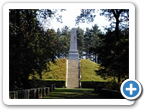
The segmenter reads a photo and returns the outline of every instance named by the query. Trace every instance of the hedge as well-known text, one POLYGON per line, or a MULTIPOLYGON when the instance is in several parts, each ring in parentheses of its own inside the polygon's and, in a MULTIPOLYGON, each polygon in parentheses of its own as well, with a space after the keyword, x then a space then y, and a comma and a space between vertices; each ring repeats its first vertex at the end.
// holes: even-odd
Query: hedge
POLYGON ((60 80, 54 79, 50 80, 52 79, 47 79, 45 80, 30 80, 31 87, 36 88, 42 87, 46 87, 51 84, 55 84, 55 88, 56 87, 60 88, 65 87, 65 80, 60 80))
POLYGON ((103 86, 107 83, 109 82, 103 81, 92 81, 82 80, 81 83, 81 87, 84 88, 94 88, 95 85, 102 85, 103 86))

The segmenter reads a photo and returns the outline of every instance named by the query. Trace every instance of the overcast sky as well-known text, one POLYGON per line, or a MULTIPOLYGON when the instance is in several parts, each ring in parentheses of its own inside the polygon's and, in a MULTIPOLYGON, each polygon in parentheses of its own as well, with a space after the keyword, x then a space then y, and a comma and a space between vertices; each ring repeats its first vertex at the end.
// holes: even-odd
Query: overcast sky
POLYGON ((78 15, 80 15, 80 10, 78 9, 65 9, 67 10, 62 12, 58 11, 60 12, 56 13, 62 15, 62 19, 63 23, 57 22, 56 18, 55 18, 51 20, 47 19, 48 20, 42 20, 43 22, 43 27, 46 28, 50 28, 55 29, 55 31, 59 28, 61 29, 62 27, 67 26, 71 29, 71 28, 75 27, 76 28, 79 26, 81 28, 85 30, 87 26, 89 28, 90 28, 95 24, 97 24, 102 31, 104 30, 103 26, 107 26, 108 27, 110 23, 106 18, 107 17, 101 16, 100 17, 99 12, 95 11, 97 12, 95 12, 96 16, 93 23, 88 23, 90 24, 84 23, 78 23, 80 24, 76 26, 75 25, 75 20, 78 15))

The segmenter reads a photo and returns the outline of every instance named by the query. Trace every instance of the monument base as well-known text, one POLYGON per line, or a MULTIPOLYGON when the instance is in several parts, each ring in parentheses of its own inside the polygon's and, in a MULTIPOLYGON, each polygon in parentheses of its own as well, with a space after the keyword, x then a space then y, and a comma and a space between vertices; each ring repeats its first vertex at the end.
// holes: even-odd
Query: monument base
POLYGON ((78 53, 78 50, 70 50, 69 53, 78 53))
POLYGON ((69 53, 68 60, 79 60, 79 58, 78 51, 76 50, 70 50, 69 53))
POLYGON ((78 55, 78 53, 69 53, 68 61, 69 60, 79 60, 78 55))

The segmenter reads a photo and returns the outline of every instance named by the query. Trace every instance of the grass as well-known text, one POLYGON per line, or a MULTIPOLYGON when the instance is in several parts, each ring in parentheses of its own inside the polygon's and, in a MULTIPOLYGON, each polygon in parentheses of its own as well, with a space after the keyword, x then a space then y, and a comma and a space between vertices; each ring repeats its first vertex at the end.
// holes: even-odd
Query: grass
POLYGON ((111 81, 111 80, 115 78, 113 77, 107 77, 107 79, 105 79, 99 75, 98 75, 96 71, 98 71, 100 68, 100 64, 90 61, 92 60, 86 59, 82 59, 81 62, 81 80, 84 81, 95 81, 104 82, 111 81))
POLYGON ((77 88, 73 89, 61 88, 55 88, 55 90, 48 95, 43 98, 46 99, 102 99, 103 97, 99 95, 94 92, 94 89, 87 89, 77 88))
POLYGON ((98 81, 105 81, 101 76, 96 74, 95 69, 96 71, 99 70, 100 64, 92 62, 91 60, 87 59, 82 59, 81 62, 81 77, 82 75, 81 80, 87 81, 85 80, 98 81))
MULTIPOLYGON (((42 80, 50 79, 61 80, 66 80, 66 61, 67 59, 62 58, 54 61, 57 63, 55 64, 51 62, 50 61, 50 65, 47 64, 47 70, 49 71, 43 70, 41 74, 42 74, 42 80)), ((34 76, 37 78, 35 79, 40 79, 40 78, 37 72, 35 70, 35 75, 34 76)), ((33 75, 30 75, 29 78, 30 79, 32 79, 33 75)))
MULTIPOLYGON (((63 58, 59 59, 55 61, 57 63, 55 64, 51 62, 50 61, 50 65, 47 65, 47 70, 49 71, 44 70, 41 72, 42 76, 42 79, 40 80, 54 80, 52 79, 59 80, 66 80, 66 61, 67 59, 66 59, 63 58)), ((101 81, 101 82, 110 80, 113 78, 109 78, 106 80, 96 73, 95 70, 99 70, 100 65, 97 63, 95 63, 88 59, 82 59, 81 62, 81 73, 82 77, 81 80, 84 81, 101 81)), ((36 70, 35 73, 34 77, 36 77, 36 79, 40 79, 39 75, 38 74, 36 70)), ((32 79, 33 75, 31 75, 30 74, 29 79, 32 79)))

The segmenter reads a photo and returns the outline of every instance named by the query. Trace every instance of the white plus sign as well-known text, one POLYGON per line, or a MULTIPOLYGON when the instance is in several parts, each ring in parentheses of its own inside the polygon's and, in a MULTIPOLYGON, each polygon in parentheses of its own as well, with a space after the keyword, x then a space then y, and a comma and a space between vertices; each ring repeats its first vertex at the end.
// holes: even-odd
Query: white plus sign
POLYGON ((137 90, 137 88, 135 88, 131 87, 134 85, 130 84, 130 88, 126 88, 127 91, 130 91, 130 95, 131 95, 134 93, 132 92, 137 90))

